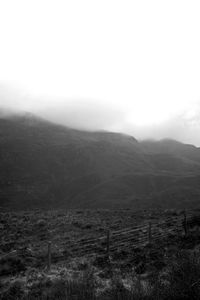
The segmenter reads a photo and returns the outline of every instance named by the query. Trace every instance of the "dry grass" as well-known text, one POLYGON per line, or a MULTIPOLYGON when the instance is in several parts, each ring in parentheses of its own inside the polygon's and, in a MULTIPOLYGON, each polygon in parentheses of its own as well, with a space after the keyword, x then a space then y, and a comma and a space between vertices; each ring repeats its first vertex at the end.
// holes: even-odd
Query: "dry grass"
POLYGON ((84 270, 78 278, 68 279, 62 276, 53 280, 47 276, 43 276, 40 280, 36 279, 33 281, 31 285, 23 281, 17 280, 8 287, 3 289, 0 298, 2 300, 12 300, 16 299, 29 300, 76 300, 142 300, 195 300, 200 299, 200 265, 199 254, 191 253, 187 251, 182 251, 177 253, 173 260, 170 263, 167 268, 159 272, 155 272, 148 278, 144 279, 138 275, 133 273, 129 281, 129 285, 124 284, 124 281, 120 273, 113 272, 112 276, 109 280, 109 285, 103 289, 99 290, 99 285, 102 285, 98 281, 91 266, 84 270))

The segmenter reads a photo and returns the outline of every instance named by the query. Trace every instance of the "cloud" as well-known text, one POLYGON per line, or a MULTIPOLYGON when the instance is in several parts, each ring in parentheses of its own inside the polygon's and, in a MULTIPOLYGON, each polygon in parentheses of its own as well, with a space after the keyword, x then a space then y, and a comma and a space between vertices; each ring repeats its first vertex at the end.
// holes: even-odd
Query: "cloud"
POLYGON ((54 122, 75 128, 87 130, 103 130, 123 132, 132 135, 139 140, 151 138, 155 139, 172 138, 187 143, 194 144, 200 146, 200 103, 198 102, 189 104, 181 110, 181 108, 172 115, 167 118, 158 118, 156 123, 156 110, 150 106, 144 110, 141 105, 137 107, 137 102, 130 108, 124 100, 121 106, 117 103, 101 101, 97 99, 87 98, 79 98, 74 99, 57 97, 44 96, 34 96, 16 86, 2 83, 0 86, 0 106, 4 111, 4 115, 16 111, 20 112, 25 111, 33 113, 54 122), (155 115, 155 123, 151 121, 155 115), (148 122, 141 122, 147 118, 148 122), (136 119, 142 121, 137 123, 136 119), (136 109, 134 113, 132 107, 136 109), (134 120, 134 116, 138 117, 134 120), (130 113, 132 117, 130 119, 130 113))
POLYGON ((1 116, 3 110, 4 114, 17 113, 22 111, 31 112, 36 114, 51 121, 75 128, 90 130, 99 130, 103 129, 107 130, 111 130, 117 126, 125 117, 125 112, 118 107, 114 107, 111 103, 101 103, 101 101, 93 99, 71 99, 59 97, 41 96, 34 96, 19 88, 9 84, 0 84, 0 100, 1 116))
POLYGON ((94 130, 106 129, 109 130, 116 126, 125 118, 125 114, 118 108, 112 107, 111 105, 103 103, 90 99, 69 99, 65 102, 63 98, 63 101, 59 100, 53 104, 47 104, 42 108, 37 109, 37 114, 58 123, 64 124, 68 126, 81 129, 94 130))
POLYGON ((0 108, 5 110, 18 111, 27 110, 30 105, 31 101, 31 98, 28 92, 23 89, 22 89, 16 84, 14 82, 10 83, 5 82, 1 82, 0 85, 0 108))
POLYGON ((130 123, 126 123, 121 127, 121 131, 134 135, 138 139, 155 139, 157 140, 165 138, 170 138, 186 143, 194 144, 200 147, 200 104, 196 103, 196 104, 191 105, 190 109, 180 114, 174 116, 162 122, 151 125, 140 126, 134 125, 130 123))

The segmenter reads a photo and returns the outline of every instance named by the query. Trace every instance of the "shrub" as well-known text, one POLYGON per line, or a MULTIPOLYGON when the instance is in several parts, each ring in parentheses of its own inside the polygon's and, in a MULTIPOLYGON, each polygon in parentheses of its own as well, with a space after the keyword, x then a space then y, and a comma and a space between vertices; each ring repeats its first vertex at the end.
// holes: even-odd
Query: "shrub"
POLYGON ((164 274, 160 273, 155 273, 153 278, 151 278, 151 291, 148 299, 171 300, 195 300, 200 299, 200 263, 199 259, 195 254, 191 254, 187 252, 181 251, 176 255, 174 260, 169 264, 167 269, 164 274))
POLYGON ((46 221, 43 219, 39 219, 36 223, 37 226, 40 227, 45 227, 46 225, 46 221))
MULTIPOLYGON (((196 226, 200 227, 200 217, 198 216, 192 216, 187 222, 187 226, 192 229, 193 228, 196 226)), ((184 226, 184 221, 183 224, 184 226)))
POLYGON ((47 278, 43 278, 40 282, 35 282, 29 289, 28 300, 57 300, 55 299, 64 300, 68 299, 73 300, 73 299, 80 300, 86 299, 91 300, 95 299, 95 287, 94 282, 93 273, 89 272, 86 275, 86 273, 81 277, 76 280, 71 280, 57 279, 53 281, 47 278))
POLYGON ((26 290, 23 282, 16 281, 11 284, 9 288, 5 287, 1 288, 1 292, 0 300, 69 300, 127 300, 193 300, 200 299, 200 259, 198 254, 183 251, 179 251, 176 255, 173 260, 169 262, 168 266, 162 271, 155 270, 151 277, 144 277, 133 271, 132 278, 128 278, 128 282, 123 280, 120 270, 112 269, 109 279, 105 281, 100 279, 96 280, 94 273, 94 269, 83 261, 83 271, 79 273, 76 272, 76 276, 67 277, 64 273, 61 277, 50 277, 46 274, 41 272, 36 269, 30 269, 27 273, 27 277, 26 290), (105 287, 98 289, 104 281, 105 287))
POLYGON ((177 255, 175 260, 171 264, 169 268, 168 277, 167 275, 168 284, 165 290, 166 296, 169 299, 198 299, 200 298, 200 260, 198 256, 194 253, 190 254, 190 253, 184 251, 180 251, 177 255))
POLYGON ((15 281, 14 283, 10 285, 8 289, 2 292, 0 296, 0 300, 20 300, 25 299, 25 295, 23 285, 20 281, 15 281))
POLYGON ((14 275, 21 272, 21 271, 25 271, 26 267, 24 261, 23 262, 22 258, 18 257, 17 254, 14 257, 10 256, 3 258, 0 259, 0 276, 7 275, 14 275))

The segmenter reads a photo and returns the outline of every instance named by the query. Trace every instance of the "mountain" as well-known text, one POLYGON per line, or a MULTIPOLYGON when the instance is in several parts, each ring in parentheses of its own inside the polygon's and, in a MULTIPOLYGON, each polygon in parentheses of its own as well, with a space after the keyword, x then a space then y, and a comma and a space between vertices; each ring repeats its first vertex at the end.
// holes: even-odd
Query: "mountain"
POLYGON ((164 139, 160 141, 143 141, 140 143, 144 150, 148 153, 149 159, 156 168, 162 170, 173 170, 173 172, 178 171, 187 172, 191 171, 193 173, 199 170, 200 158, 200 148, 188 144, 184 144, 180 142, 170 139, 164 139))
POLYGON ((187 145, 171 140, 138 142, 135 138, 125 134, 108 132, 90 132, 77 130, 49 122, 30 114, 23 114, 19 115, 0 116, 0 205, 2 210, 12 210, 70 208, 131 208, 135 209, 157 207, 193 207, 199 205, 200 193, 200 149, 191 145, 187 145))

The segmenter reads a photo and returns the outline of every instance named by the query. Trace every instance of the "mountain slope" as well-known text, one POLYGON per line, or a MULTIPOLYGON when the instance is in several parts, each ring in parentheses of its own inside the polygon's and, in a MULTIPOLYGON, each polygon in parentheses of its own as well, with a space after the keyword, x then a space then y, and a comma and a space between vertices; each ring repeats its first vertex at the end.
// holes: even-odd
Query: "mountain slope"
POLYGON ((131 136, 117 133, 103 132, 88 132, 73 129, 51 123, 28 114, 29 115, 13 116, 8 118, 0 117, 0 205, 2 209, 10 209, 57 208, 63 207, 74 208, 82 207, 87 208, 144 207, 159 206, 164 201, 164 206, 170 205, 166 198, 171 197, 184 200, 183 187, 195 191, 193 198, 195 205, 198 205, 198 195, 200 195, 199 179, 200 169, 200 150, 193 146, 181 144, 169 146, 160 142, 139 142, 131 136))
POLYGON ((160 141, 145 141, 141 142, 141 146, 148 152, 152 154, 164 154, 173 155, 174 157, 178 157, 188 163, 200 163, 200 148, 196 147, 193 145, 180 143, 180 142, 170 139, 164 139, 160 141))
POLYGON ((141 170, 148 170, 151 168, 141 153, 140 147, 138 143, 134 138, 120 134, 114 134, 103 132, 94 133, 75 130, 47 122, 28 115, 29 116, 18 116, 7 119, 0 119, 0 192, 1 206, 13 208, 29 208, 37 206, 44 207, 63 205, 69 205, 72 197, 78 193, 85 191, 117 174, 141 170))

